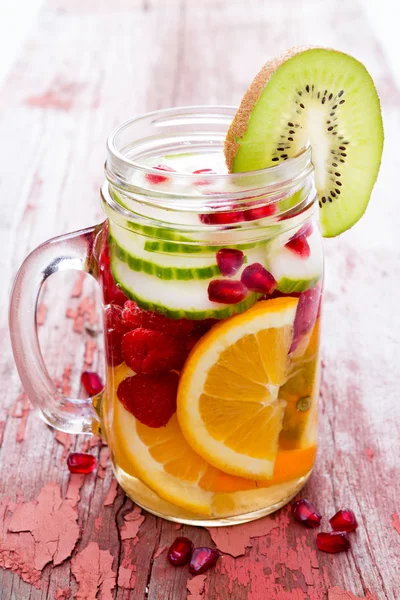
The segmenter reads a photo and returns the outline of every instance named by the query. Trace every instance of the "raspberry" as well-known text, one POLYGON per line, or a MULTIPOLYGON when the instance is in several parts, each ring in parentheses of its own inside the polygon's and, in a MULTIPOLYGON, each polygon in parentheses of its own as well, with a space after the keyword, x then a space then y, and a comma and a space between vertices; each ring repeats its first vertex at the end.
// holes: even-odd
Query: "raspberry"
POLYGON ((125 408, 139 421, 148 427, 157 428, 165 426, 176 411, 176 397, 179 378, 174 372, 161 375, 150 375, 140 374, 127 378, 120 383, 117 389, 117 396, 125 408))
POLYGON ((123 359, 121 347, 123 334, 118 331, 114 329, 109 329, 106 333, 105 346, 107 361, 110 366, 117 366, 123 362, 123 359))
POLYGON ((184 358, 184 349, 179 341, 175 338, 163 332, 143 328, 139 328, 125 334, 122 341, 122 354, 126 364, 136 373, 151 374, 163 373, 172 370, 179 370, 182 366, 184 358))
POLYGON ((218 319, 208 318, 209 319, 200 320, 195 322, 194 329, 194 335, 198 336, 199 339, 206 333, 215 325, 220 321, 218 319))
POLYGON ((122 318, 127 329, 145 328, 163 332, 176 337, 186 337, 192 332, 194 325, 193 321, 186 319, 181 319, 175 320, 158 313, 141 309, 134 301, 127 301, 122 312, 122 318))

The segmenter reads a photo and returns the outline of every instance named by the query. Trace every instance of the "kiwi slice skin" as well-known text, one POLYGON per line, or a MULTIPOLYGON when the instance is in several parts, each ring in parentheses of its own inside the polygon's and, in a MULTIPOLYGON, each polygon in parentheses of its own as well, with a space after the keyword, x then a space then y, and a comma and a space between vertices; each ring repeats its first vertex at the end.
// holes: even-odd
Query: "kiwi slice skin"
POLYGON ((293 48, 280 57, 268 62, 257 75, 247 91, 229 129, 225 143, 225 153, 228 169, 232 172, 250 171, 278 165, 297 154, 309 144, 312 148, 312 158, 315 169, 315 179, 319 202, 321 227, 324 237, 333 237, 348 229, 358 221, 365 212, 380 166, 384 137, 379 98, 371 77, 363 64, 347 54, 326 48, 293 48))

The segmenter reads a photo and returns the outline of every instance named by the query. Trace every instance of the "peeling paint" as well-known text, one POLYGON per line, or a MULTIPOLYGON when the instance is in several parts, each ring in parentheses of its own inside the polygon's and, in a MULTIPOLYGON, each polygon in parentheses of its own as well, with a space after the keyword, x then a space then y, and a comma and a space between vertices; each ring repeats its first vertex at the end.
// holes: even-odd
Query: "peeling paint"
POLYGON ((71 595, 71 590, 68 588, 58 588, 55 592, 54 596, 54 600, 69 600, 71 595))
POLYGON ((104 502, 104 506, 110 506, 113 504, 118 492, 118 483, 114 477, 111 481, 110 487, 104 502))
POLYGON ((189 593, 187 597, 188 600, 204 600, 205 582, 207 575, 203 574, 194 577, 188 580, 186 584, 187 589, 189 593))
MULTIPOLYGON (((126 556, 125 556, 119 568, 118 575, 118 586, 125 589, 132 590, 135 588, 136 582, 136 565, 130 565, 128 556, 126 556)), ((124 544, 124 550, 126 555, 128 554, 128 549, 129 545, 124 544)))
POLYGON ((221 527, 208 529, 211 537, 219 550, 224 553, 227 553, 234 557, 237 557, 245 554, 246 548, 252 546, 251 538, 257 538, 269 534, 275 528, 279 527, 279 525, 274 517, 269 516, 262 519, 233 527, 221 527))
POLYGON ((121 540, 133 539, 133 545, 137 544, 139 540, 138 535, 139 530, 145 519, 145 516, 141 514, 141 507, 135 506, 133 510, 129 513, 124 515, 123 519, 124 523, 120 529, 121 540))
POLYGON ((368 447, 365 450, 365 452, 370 463, 371 462, 372 462, 375 455, 375 453, 372 448, 368 447))
POLYGON ((79 272, 75 280, 75 282, 72 288, 70 296, 72 298, 77 298, 81 297, 83 290, 83 285, 85 277, 85 273, 83 272, 79 272))
POLYGON ((29 414, 32 408, 30 402, 26 393, 23 390, 18 396, 14 405, 12 412, 12 417, 20 419, 17 429, 16 434, 16 441, 19 443, 23 442, 25 438, 25 431, 29 414))
POLYGON ((400 518, 398 514, 397 513, 393 513, 392 516, 392 524, 397 533, 400 535, 400 518))
POLYGON ((378 600, 367 590, 366 596, 360 597, 355 595, 348 591, 346 591, 340 588, 335 586, 335 587, 328 589, 328 600, 378 600))
POLYGON ((0 421, 0 448, 2 445, 4 436, 5 424, 6 426, 6 421, 0 421))
POLYGON ((113 600, 113 596, 112 591, 116 584, 116 574, 112 569, 113 557, 108 550, 101 550, 96 542, 90 542, 87 547, 71 559, 71 570, 79 586, 78 592, 73 596, 77 600, 94 600, 98 599, 105 600, 113 600))
POLYGON ((59 565, 70 556, 79 538, 79 528, 77 524, 77 514, 73 507, 68 499, 62 499, 60 488, 56 483, 50 483, 43 487, 36 500, 26 503, 20 502, 13 504, 4 499, 0 506, 0 516, 3 527, 0 537, 0 566, 17 573, 23 580, 40 588, 41 573, 44 567, 51 562, 55 565, 59 565))
POLYGON ((108 447, 107 446, 103 446, 100 451, 100 457, 99 457, 97 474, 101 479, 105 479, 107 467, 110 465, 110 452, 108 447))
POLYGON ((277 513, 274 518, 269 517, 239 527, 243 529, 243 534, 236 534, 236 527, 231 529, 234 541, 233 546, 229 547, 228 539, 223 536, 221 546, 230 551, 242 552, 250 543, 254 546, 249 556, 239 555, 237 559, 226 553, 217 564, 216 570, 228 578, 216 578, 215 583, 217 593, 225 599, 227 588, 234 598, 235 590, 243 588, 247 591, 247 600, 263 600, 267 598, 285 600, 321 600, 326 592, 329 580, 325 569, 320 566, 316 552, 313 532, 296 525, 290 519, 290 507, 285 507, 277 513), (264 528, 264 535, 258 536, 257 526, 264 528), (269 531, 264 522, 271 520, 269 531), (288 581, 293 583, 288 588, 288 581), (249 535, 244 533, 249 529, 249 535))
POLYGON ((169 546, 167 545, 162 545, 164 546, 159 546, 159 547, 155 553, 154 554, 153 559, 157 559, 160 556, 167 550, 169 546))
POLYGON ((43 303, 41 303, 38 308, 37 311, 36 318, 37 326, 43 326, 45 322, 48 310, 47 306, 43 303))
POLYGON ((90 325, 95 325, 98 321, 98 315, 97 315, 95 298, 90 296, 86 296, 77 304, 76 308, 68 308, 66 311, 66 317, 73 320, 73 331, 77 333, 83 333, 85 320, 87 319, 90 325))
POLYGON ((71 434, 57 430, 55 434, 55 437, 56 441, 63 445, 64 448, 63 453, 61 459, 65 460, 68 454, 73 443, 73 438, 71 434))
POLYGON ((66 499, 70 501, 72 507, 76 507, 80 500, 80 491, 82 486, 85 480, 85 474, 71 473, 66 494, 66 499))
POLYGON ((46 91, 37 95, 30 96, 25 99, 24 103, 30 106, 45 109, 54 109, 68 112, 75 104, 78 94, 83 88, 83 84, 72 81, 71 82, 65 81, 62 77, 57 76, 46 91))
POLYGON ((85 370, 93 364, 95 353, 97 349, 97 345, 96 341, 90 338, 88 338, 85 342, 84 362, 85 364, 84 370, 85 370))
POLYGON ((72 373, 72 365, 70 364, 65 365, 61 379, 56 379, 55 384, 58 390, 64 395, 68 397, 71 395, 71 386, 70 382, 72 373))

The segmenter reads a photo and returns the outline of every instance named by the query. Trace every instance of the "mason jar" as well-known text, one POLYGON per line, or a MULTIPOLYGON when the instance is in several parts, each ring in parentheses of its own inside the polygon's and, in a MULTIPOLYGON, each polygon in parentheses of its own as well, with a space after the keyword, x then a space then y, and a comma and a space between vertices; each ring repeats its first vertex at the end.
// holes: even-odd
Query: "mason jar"
POLYGON ((17 275, 11 300, 10 327, 15 359, 23 385, 47 423, 67 433, 100 432, 110 448, 115 477, 128 495, 141 507, 163 518, 185 523, 213 526, 246 522, 276 510, 297 494, 311 474, 316 454, 320 314, 323 268, 323 252, 317 217, 317 202, 310 148, 274 167, 256 171, 230 174, 226 169, 223 151, 224 138, 235 111, 225 107, 192 107, 162 110, 130 120, 113 131, 107 141, 106 179, 101 189, 101 201, 107 219, 102 224, 45 242, 28 256, 17 275), (74 268, 91 274, 99 283, 103 301, 106 378, 104 391, 88 401, 63 397, 51 381, 40 353, 35 322, 36 302, 43 282, 52 272, 74 268))

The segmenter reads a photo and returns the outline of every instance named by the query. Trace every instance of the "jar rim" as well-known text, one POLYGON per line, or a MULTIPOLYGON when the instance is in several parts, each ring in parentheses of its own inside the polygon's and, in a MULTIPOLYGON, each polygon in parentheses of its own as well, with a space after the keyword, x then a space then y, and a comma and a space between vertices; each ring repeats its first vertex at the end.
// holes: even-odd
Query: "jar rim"
MULTIPOLYGON (((119 175, 121 170, 132 169, 144 175, 159 175, 159 170, 128 157, 120 146, 119 140, 125 132, 135 126, 148 120, 153 127, 162 128, 192 120, 204 123, 208 118, 214 121, 219 118, 226 119, 233 118, 237 110, 237 107, 226 105, 193 105, 156 110, 142 114, 127 120, 116 127, 110 133, 106 141, 108 157, 105 168, 107 179, 114 184, 114 174, 119 175)), ((306 169, 313 169, 311 161, 311 149, 309 145, 295 156, 276 165, 257 170, 233 173, 210 173, 202 174, 202 178, 210 182, 217 181, 234 181, 238 183, 251 175, 253 179, 261 180, 265 175, 270 179, 274 178, 283 184, 298 176, 306 169)), ((171 182, 183 180, 187 182, 194 181, 199 177, 195 174, 176 171, 167 173, 171 182)), ((129 185, 129 181, 124 178, 119 178, 120 183, 129 185)))
POLYGON ((144 161, 174 154, 187 153, 206 153, 221 152, 228 128, 236 111, 235 107, 223 106, 188 106, 160 110, 143 114, 124 122, 112 131, 107 140, 108 157, 105 165, 106 181, 101 193, 104 210, 109 217, 121 223, 132 221, 158 221, 171 228, 179 225, 183 229, 211 229, 208 214, 236 211, 243 213, 230 228, 255 228, 247 209, 256 209, 275 203, 276 209, 265 212, 258 226, 267 226, 291 219, 314 205, 316 197, 310 147, 305 148, 295 157, 286 160, 275 166, 259 170, 236 173, 201 173, 202 186, 195 186, 200 174, 173 171, 166 173, 166 184, 162 186, 146 175, 160 175, 160 171, 137 160, 138 155, 144 161), (199 223, 186 226, 186 219, 179 216, 183 214, 195 213, 201 217, 199 223), (242 215, 247 223, 242 223, 242 215), (204 180, 211 185, 204 185, 204 180), (286 203, 286 199, 294 201, 286 203))

